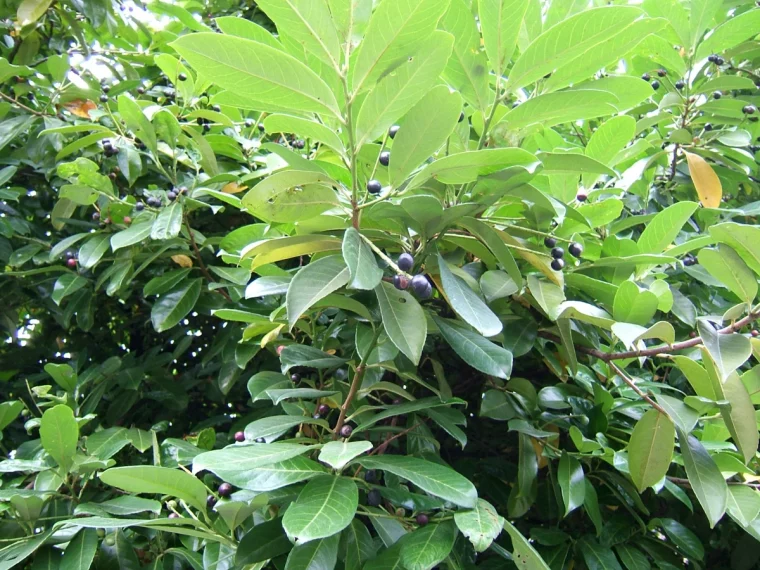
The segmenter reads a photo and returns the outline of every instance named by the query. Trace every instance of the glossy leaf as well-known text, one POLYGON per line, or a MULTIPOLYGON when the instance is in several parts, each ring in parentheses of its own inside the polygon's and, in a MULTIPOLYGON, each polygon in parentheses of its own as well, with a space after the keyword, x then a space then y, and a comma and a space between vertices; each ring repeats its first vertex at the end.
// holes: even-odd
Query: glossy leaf
POLYGON ((659 482, 666 474, 671 462, 675 441, 675 426, 669 418, 657 410, 651 409, 645 413, 635 426, 628 445, 628 462, 630 475, 639 492, 659 482))
POLYGON ((339 470, 355 458, 370 450, 373 446, 371 442, 367 441, 358 441, 354 442, 340 441, 330 441, 321 450, 318 457, 320 461, 329 465, 335 469, 339 470))
POLYGON ((357 230, 353 228, 350 228, 345 231, 342 247, 343 258, 348 268, 350 275, 349 287, 356 289, 368 290, 373 289, 379 284, 383 276, 383 272, 378 266, 374 254, 357 230))
POLYGON ((193 476, 180 470, 154 466, 130 466, 108 469, 99 476, 103 483, 129 492, 141 494, 145 493, 154 494, 169 495, 184 500, 190 505, 200 510, 205 510, 207 490, 204 484, 193 476))
POLYGON ((344 260, 339 256, 329 256, 313 262, 301 269, 290 282, 286 297, 286 303, 289 326, 291 330, 297 321, 314 303, 347 284, 349 280, 349 270, 344 260))
POLYGON ((512 354, 503 348, 461 325, 455 321, 438 318, 434 318, 435 322, 446 341, 465 362, 474 368, 490 375, 505 379, 510 377, 512 369, 512 354))
POLYGON ((648 253, 657 254, 663 252, 673 242, 683 226, 697 209, 698 205, 693 202, 679 202, 666 208, 656 215, 654 219, 649 222, 638 240, 638 248, 640 253, 648 253))
POLYGON ((491 66, 497 76, 501 76, 511 59, 517 45, 518 37, 523 20, 530 4, 529 0, 478 0, 478 11, 480 18, 484 46, 491 66))
POLYGON ((59 570, 89 570, 97 552, 98 542, 97 530, 93 529, 82 529, 68 545, 60 562, 59 570))
POLYGON ((400 559, 403 567, 409 570, 426 570, 445 560, 453 548, 457 532, 452 520, 435 524, 429 524, 416 530, 402 539, 400 550, 400 559))
POLYGON ((694 436, 688 435, 678 429, 678 438, 685 469, 693 491, 708 518, 712 529, 723 516, 727 507, 727 500, 728 488, 724 479, 713 460, 700 442, 694 436))
POLYGON ((427 336, 427 328, 424 313, 418 302, 408 292, 396 290, 391 284, 381 282, 375 289, 382 316, 384 329, 393 344, 415 364, 419 362, 425 340, 427 336))
POLYGON ((494 507, 489 503, 482 499, 478 499, 477 505, 473 511, 462 511, 455 513, 454 518, 457 527, 464 536, 468 538, 477 552, 484 552, 501 532, 504 525, 504 518, 498 515, 494 507))
POLYGON ((700 251, 698 257, 700 265, 706 269, 710 274, 724 284, 743 301, 751 303, 757 295, 758 289, 757 278, 742 259, 731 247, 721 244, 717 250, 705 248, 700 251))
POLYGON ((151 311, 151 320, 154 328, 158 333, 169 329, 176 325, 188 314, 192 311, 200 296, 202 285, 202 279, 194 279, 179 285, 164 295, 163 294, 154 305, 151 311))
POLYGON ((324 475, 314 478, 306 485, 299 495, 298 499, 288 507, 283 519, 283 527, 290 538, 295 540, 297 544, 303 544, 316 539, 329 537, 339 532, 349 525, 353 519, 358 505, 358 491, 354 482, 348 478, 324 475))
POLYGON ((285 566, 285 570, 332 570, 337 564, 339 536, 337 534, 330 537, 312 541, 305 544, 296 545, 289 553, 285 566))
POLYGON ((559 462, 558 475, 558 479, 565 508, 565 516, 577 508, 583 505, 585 494, 585 479, 582 466, 578 460, 564 452, 559 462))
POLYGON ((71 469, 76 451, 79 435, 79 429, 71 408, 63 404, 59 404, 45 411, 40 422, 40 438, 42 446, 61 468, 64 473, 71 469))
POLYGON ((720 334, 708 323, 700 321, 697 326, 703 343, 714 363, 720 376, 721 381, 725 382, 729 375, 748 359, 752 352, 750 341, 745 337, 739 334, 720 334))

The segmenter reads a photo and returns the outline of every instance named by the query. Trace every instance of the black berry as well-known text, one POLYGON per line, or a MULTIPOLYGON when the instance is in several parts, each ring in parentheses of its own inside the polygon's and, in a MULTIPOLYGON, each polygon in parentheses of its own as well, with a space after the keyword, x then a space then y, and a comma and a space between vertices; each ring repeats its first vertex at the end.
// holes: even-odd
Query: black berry
POLYGON ((136 89, 137 93, 141 95, 145 93, 145 88, 141 86, 136 89))
POLYGON ((376 483, 377 481, 377 474, 376 470, 367 470, 364 475, 365 482, 366 481, 370 483, 376 483))
POLYGON ((218 105, 213 105, 212 108, 213 111, 217 112, 221 112, 221 107, 218 105))
POLYGON ((718 58, 717 54, 712 54, 707 57, 708 61, 715 64, 718 58))
POLYGON ((305 141, 301 139, 300 139, 293 141, 293 146, 298 149, 304 149, 305 147, 305 141))
POLYGON ((104 85, 102 88, 103 93, 109 93, 111 88, 109 85, 104 85))
POLYGON ((372 179, 368 181, 366 186, 367 190, 370 194, 378 194, 382 188, 382 184, 377 180, 372 179))
POLYGON ((579 259, 583 252, 583 247, 578 243, 574 242, 569 245, 568 250, 570 254, 579 259))
POLYGON ((757 112, 757 108, 753 105, 747 105, 743 107, 742 112, 747 115, 752 115, 757 112))
POLYGON ((387 167, 389 165, 390 157, 390 152, 388 151, 382 151, 379 156, 379 160, 380 164, 387 167))
POLYGON ((647 73, 644 73, 641 77, 643 80, 648 82, 651 80, 651 76, 647 73))
POLYGON ((557 241, 555 238, 551 237, 546 237, 544 240, 544 245, 548 248, 552 248, 556 245, 557 241))
POLYGON ((317 409, 317 412, 322 415, 326 415, 330 410, 329 406, 326 404, 320 404, 317 409))
POLYGON ((109 98, 107 95, 104 94, 100 96, 100 101, 104 103, 107 102, 108 102, 109 98))
POLYGON ((234 434, 234 438, 236 442, 244 442, 246 438, 244 432, 240 431, 239 431, 234 434))
POLYGON ((340 436, 346 438, 350 437, 353 431, 353 430, 352 426, 346 424, 341 427, 340 432, 340 436))
POLYGON ((394 125, 389 128, 388 134, 391 139, 394 139, 400 128, 398 125, 394 125))
POLYGON ((100 214, 97 212, 96 212, 92 214, 92 220, 95 221, 99 221, 100 219, 100 214))
POLYGON ((210 125, 206 123, 207 124, 204 124, 202 128, 203 132, 209 132, 211 129, 210 125))
POLYGON ((298 373, 294 373, 292 374, 291 375, 291 381, 296 384, 297 384, 300 382, 301 378, 299 374, 298 373))
POLYGON ((416 521, 419 526, 424 526, 428 524, 429 522, 429 517, 424 514, 420 514, 416 516, 416 521))
POLYGON ((551 254, 554 259, 562 259, 564 256, 565 252, 563 248, 559 247, 555 247, 551 250, 551 254))
POLYGON ((688 267, 691 266, 695 265, 697 262, 696 258, 691 254, 687 254, 684 258, 683 260, 683 264, 688 267))
POLYGON ((424 275, 419 274, 412 277, 411 284, 412 288, 417 296, 423 299, 426 299, 430 297, 432 293, 432 287, 430 283, 424 275))
POLYGON ((715 91, 713 94, 713 98, 716 100, 717 100, 721 99, 722 95, 723 94, 719 91, 715 91))
POLYGON ((179 73, 178 76, 178 80, 181 81, 186 81, 187 79, 187 75, 184 73, 179 73))
POLYGON ((380 505, 382 500, 382 497, 380 493, 377 489, 373 489, 368 493, 367 498, 367 504, 372 507, 376 507, 380 505))
POLYGON ((177 194, 174 190, 167 192, 167 197, 170 201, 174 201, 177 197, 177 194))
POLYGON ((710 123, 706 123, 704 126, 704 130, 709 132, 713 130, 713 125, 710 123))
POLYGON ((403 271, 407 271, 411 270, 414 264, 414 258, 408 253, 402 253, 398 258, 397 263, 398 267, 403 271))
POLYGON ((664 77, 667 75, 667 71, 664 69, 660 69, 657 71, 657 75, 660 77, 664 77))
POLYGON ((406 290, 409 285, 409 280, 406 276, 402 275, 395 275, 393 279, 393 283, 396 288, 400 290, 406 290))
POLYGON ((585 202, 587 199, 587 194, 583 193, 584 192, 579 192, 576 196, 576 200, 579 202, 585 202))
POLYGON ((220 484, 217 491, 220 496, 223 497, 228 497, 232 492, 232 485, 226 482, 225 482, 221 484, 220 484))
POLYGON ((263 123, 258 123, 257 127, 260 132, 264 132, 265 131, 265 127, 263 123))
POLYGON ((564 260, 562 259, 554 259, 551 263, 551 265, 552 269, 556 271, 560 271, 564 268, 565 264, 564 260))
POLYGON ((217 500, 215 496, 209 495, 207 498, 207 505, 209 508, 213 508, 217 502, 217 500))
POLYGON ((142 202, 137 202, 135 206, 135 209, 138 211, 143 211, 145 207, 145 204, 142 202))
POLYGON ((660 85, 659 81, 655 80, 656 81, 652 81, 651 85, 654 90, 658 90, 660 86, 660 85))
POLYGON ((244 124, 246 128, 251 128, 253 125, 254 124, 252 119, 246 119, 244 124))
POLYGON ((680 80, 675 83, 675 88, 678 90, 682 90, 685 86, 685 85, 684 81, 680 80))
POLYGON ((716 56, 715 64, 721 66, 725 64, 725 59, 719 56, 716 56))

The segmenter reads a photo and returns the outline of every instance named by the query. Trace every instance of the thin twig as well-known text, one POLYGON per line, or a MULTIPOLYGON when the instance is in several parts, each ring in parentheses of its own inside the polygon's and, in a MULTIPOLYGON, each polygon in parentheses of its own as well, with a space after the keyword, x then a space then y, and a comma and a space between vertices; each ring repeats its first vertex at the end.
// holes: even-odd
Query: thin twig
POLYGON ((423 423, 419 422, 414 425, 392 436, 387 438, 383 443, 371 451, 368 455, 371 456, 376 454, 381 455, 385 452, 389 444, 393 441, 402 437, 406 435, 418 427, 423 423))
POLYGON ((357 367, 345 401, 340 408, 339 417, 336 424, 333 435, 333 440, 337 439, 344 424, 347 411, 349 406, 353 400, 363 379, 366 369, 365 363, 360 363, 357 367))
MULTIPOLYGON (((185 223, 189 236, 192 248, 193 249, 201 271, 209 282, 213 282, 215 281, 212 276, 211 276, 202 259, 200 251, 194 237, 192 229, 186 217, 185 219, 185 223)), ((228 293, 223 289, 215 289, 218 293, 225 297, 227 301, 231 302, 232 300, 228 293)))
POLYGON ((0 92, 0 97, 22 109, 30 113, 40 117, 44 117, 48 115, 37 111, 21 103, 16 99, 4 93, 0 92))
MULTIPOLYGON (((667 479, 675 484, 691 488, 692 486, 691 482, 687 479, 675 477, 668 476, 667 479)), ((734 486, 746 486, 751 488, 760 490, 760 484, 732 481, 726 481, 727 485, 734 486)))
POLYGON ((670 417, 668 413, 658 404, 653 400, 638 387, 633 379, 628 376, 623 370, 614 363, 610 362, 609 365, 623 380, 626 384, 634 390, 637 394, 654 408, 666 416, 670 417))

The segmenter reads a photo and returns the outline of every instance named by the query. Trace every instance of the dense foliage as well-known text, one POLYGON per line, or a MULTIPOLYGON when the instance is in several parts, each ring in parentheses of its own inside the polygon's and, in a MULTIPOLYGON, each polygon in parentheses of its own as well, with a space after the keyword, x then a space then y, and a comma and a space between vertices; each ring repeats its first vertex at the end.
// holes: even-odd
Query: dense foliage
POLYGON ((0 311, 3 330, 0 413, 0 568, 380 570, 502 568, 589 569, 760 568, 760 459, 758 452, 760 337, 752 325, 759 316, 760 216, 760 9, 750 0, 268 0, 246 1, 1 0, 0 64, 0 311))

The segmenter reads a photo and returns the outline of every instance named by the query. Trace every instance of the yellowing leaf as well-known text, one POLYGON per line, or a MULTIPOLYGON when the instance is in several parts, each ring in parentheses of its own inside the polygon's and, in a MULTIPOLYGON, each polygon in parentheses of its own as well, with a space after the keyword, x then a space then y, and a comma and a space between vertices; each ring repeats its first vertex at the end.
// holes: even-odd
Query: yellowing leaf
POLYGON ((230 182, 222 188, 222 192, 230 194, 236 194, 241 192, 247 189, 249 187, 242 185, 240 185, 234 182, 230 182))
POLYGON ((171 258, 175 263, 184 268, 189 268, 193 266, 193 262, 191 258, 185 255, 179 254, 171 256, 171 258))
POLYGON ((81 118, 90 119, 89 112, 97 108, 94 102, 87 100, 76 99, 63 104, 64 108, 73 114, 81 118))
POLYGON ((701 156, 684 151, 688 164, 690 173, 698 194, 700 201, 704 207, 711 208, 719 208, 722 197, 722 184, 712 168, 701 156))

